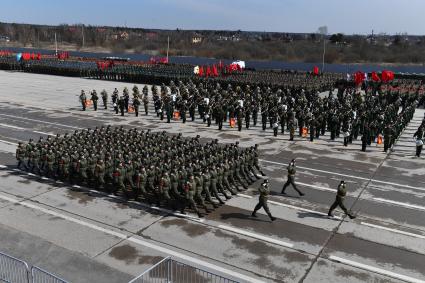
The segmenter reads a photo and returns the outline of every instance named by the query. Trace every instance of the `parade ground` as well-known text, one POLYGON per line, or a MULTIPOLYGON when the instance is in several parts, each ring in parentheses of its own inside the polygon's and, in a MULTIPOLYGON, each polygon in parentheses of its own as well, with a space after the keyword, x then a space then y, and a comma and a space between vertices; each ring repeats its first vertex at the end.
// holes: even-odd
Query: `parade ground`
POLYGON ((98 94, 105 88, 110 95, 115 87, 121 92, 126 85, 130 91, 134 85, 126 83, 0 71, 0 251, 47 270, 71 282, 127 282, 168 255, 180 261, 240 282, 425 282, 425 157, 415 158, 415 144, 412 137, 425 114, 423 109, 417 109, 412 120, 391 151, 383 153, 383 145, 373 144, 362 153, 360 139, 344 147, 342 137, 332 142, 327 134, 312 142, 297 135, 294 141, 289 141, 288 131, 274 138, 272 129, 261 131, 261 125, 240 131, 226 124, 220 132, 214 122, 209 128, 198 118, 193 122, 173 121, 169 124, 155 116, 151 102, 149 116, 128 114, 123 117, 114 114, 111 106, 105 111, 100 99, 97 113, 91 108, 82 112, 78 98, 82 88, 88 93, 95 88, 98 94), (251 217, 251 213, 258 200, 257 192, 261 179, 250 186, 248 190, 235 196, 213 212, 200 219, 189 210, 187 215, 181 215, 167 209, 133 201, 126 201, 120 197, 34 175, 16 169, 15 150, 19 141, 38 140, 40 136, 62 134, 103 125, 121 125, 126 128, 149 129, 153 131, 165 131, 189 137, 200 135, 202 142, 218 139, 219 143, 232 143, 239 141, 242 148, 258 144, 260 152, 260 164, 270 181, 272 194, 269 200, 270 211, 278 220, 271 222, 263 210, 258 211, 258 218, 251 217), (347 183, 346 205, 358 218, 351 220, 338 209, 332 219, 327 216, 328 209, 334 200, 337 187, 342 179, 347 183), (306 194, 302 198, 289 186, 286 196, 279 194, 287 177, 286 165, 295 157, 297 161, 296 185, 306 194))

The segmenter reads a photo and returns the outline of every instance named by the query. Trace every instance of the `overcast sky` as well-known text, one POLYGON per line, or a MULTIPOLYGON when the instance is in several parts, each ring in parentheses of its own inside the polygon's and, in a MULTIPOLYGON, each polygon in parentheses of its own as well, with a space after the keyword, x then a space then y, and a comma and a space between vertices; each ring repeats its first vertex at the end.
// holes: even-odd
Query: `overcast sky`
POLYGON ((353 1, 343 0, 117 0, 74 0, 70 1, 54 0, 0 0, 0 22, 32 23, 41 24, 82 23, 88 25, 102 25, 170 29, 211 29, 288 32, 315 32, 319 26, 328 26, 329 33, 362 34, 369 34, 373 29, 375 33, 383 32, 388 34, 403 33, 425 35, 425 0, 357 0, 353 1))

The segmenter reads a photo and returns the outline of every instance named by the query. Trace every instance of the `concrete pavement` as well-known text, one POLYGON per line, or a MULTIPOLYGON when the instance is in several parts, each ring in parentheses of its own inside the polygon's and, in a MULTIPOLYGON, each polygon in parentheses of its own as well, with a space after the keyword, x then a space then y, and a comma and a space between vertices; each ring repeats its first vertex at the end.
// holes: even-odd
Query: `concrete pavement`
MULTIPOLYGON (((131 90, 131 84, 29 74, 0 72, 0 171, 0 250, 23 259, 59 275, 72 282, 125 282, 168 255, 185 262, 243 282, 400 282, 425 282, 425 205, 423 201, 425 193, 425 159, 398 154, 399 140, 392 153, 385 154, 380 146, 368 147, 366 154, 360 151, 360 140, 344 148, 341 137, 332 143, 326 135, 312 143, 301 137, 290 143, 288 133, 274 137, 271 130, 261 131, 259 126, 239 132, 226 126, 220 133, 214 123, 210 129, 199 120, 183 124, 174 120, 170 125, 153 115, 136 117, 132 116, 120 117, 107 110, 81 112, 79 108, 77 96, 82 88, 86 90, 105 88, 111 93, 115 86, 121 91, 125 84, 131 90), (280 219, 271 223, 261 210, 258 219, 251 218, 250 213, 257 201, 256 190, 260 181, 256 183, 240 196, 235 197, 201 221, 193 214, 183 217, 169 212, 98 193, 87 188, 79 188, 15 171, 14 151, 15 143, 48 134, 71 132, 78 129, 109 124, 172 132, 190 136, 200 135, 204 139, 218 138, 221 143, 240 141, 240 146, 250 146, 257 143, 261 150, 261 164, 270 179, 273 194, 270 203, 271 212, 280 219), (329 218, 325 215, 335 196, 335 189, 342 178, 348 185, 346 204, 358 217, 354 220, 346 219, 341 211, 336 211, 336 218, 329 218), (306 196, 301 198, 289 187, 287 197, 279 194, 286 177, 286 164, 295 156, 298 167, 296 182, 306 196)), ((415 117, 423 116, 422 110, 417 110, 415 117)))

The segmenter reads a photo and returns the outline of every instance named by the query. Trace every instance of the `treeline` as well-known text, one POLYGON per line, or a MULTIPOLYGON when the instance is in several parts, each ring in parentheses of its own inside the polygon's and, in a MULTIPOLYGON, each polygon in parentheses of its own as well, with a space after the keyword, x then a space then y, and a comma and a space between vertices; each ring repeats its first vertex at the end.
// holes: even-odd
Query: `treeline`
POLYGON ((289 62, 321 62, 323 54, 323 39, 326 43, 325 62, 330 63, 382 63, 425 64, 425 36, 390 35, 366 36, 336 34, 324 37, 316 33, 306 34, 274 33, 234 31, 203 31, 173 30, 163 30, 117 27, 108 27, 77 25, 65 25, 53 26, 7 23, 0 23, 0 46, 12 46, 42 48, 51 48, 54 44, 56 35, 59 49, 68 50, 79 50, 144 53, 154 55, 165 55, 167 47, 167 40, 170 39, 170 55, 207 57, 227 59, 258 60, 277 60, 289 62), (6 43, 5 36, 11 41, 6 43))

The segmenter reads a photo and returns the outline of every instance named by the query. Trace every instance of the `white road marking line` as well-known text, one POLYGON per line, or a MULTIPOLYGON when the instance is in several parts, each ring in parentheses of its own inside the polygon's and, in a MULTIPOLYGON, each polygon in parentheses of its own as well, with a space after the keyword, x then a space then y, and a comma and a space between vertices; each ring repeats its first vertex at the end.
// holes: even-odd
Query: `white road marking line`
POLYGON ((392 185, 396 186, 401 187, 412 189, 420 190, 425 191, 425 188, 421 187, 410 186, 408 185, 399 184, 391 182, 382 181, 378 180, 371 180, 372 183, 379 183, 383 184, 392 185))
POLYGON ((8 117, 17 118, 19 119, 31 121, 41 123, 49 124, 54 125, 71 128, 78 129, 84 129, 84 128, 67 125, 59 123, 45 121, 41 120, 26 118, 19 116, 10 115, 6 114, 0 114, 0 116, 4 116, 8 117))
POLYGON ((18 146, 18 143, 14 143, 9 141, 1 140, 0 141, 0 142, 5 143, 11 145, 18 146))
POLYGON ((331 260, 362 269, 376 273, 390 277, 408 282, 417 283, 425 283, 425 281, 404 275, 385 270, 380 268, 371 266, 366 264, 360 263, 342 258, 335 256, 332 255, 328 258, 331 260))
POLYGON ((239 193, 237 195, 241 197, 247 198, 250 199, 254 197, 247 195, 239 193))
POLYGON ((375 228, 392 232, 409 236, 422 239, 425 239, 425 236, 423 235, 412 233, 407 232, 400 230, 390 228, 373 224, 365 222, 361 222, 361 224, 367 226, 375 228))
MULTIPOLYGON (((290 208, 297 210, 308 212, 316 214, 321 215, 328 217, 328 214, 312 210, 299 207, 282 203, 274 201, 269 201, 271 200, 267 201, 272 204, 273 204, 285 207, 290 208)), ((332 218, 341 220, 342 218, 338 216, 335 216, 332 218)))
MULTIPOLYGON (((301 166, 297 166, 298 168, 307 170, 312 171, 320 172, 323 173, 336 175, 350 178, 368 181, 370 181, 373 183, 379 183, 383 184, 392 185, 400 187, 408 188, 412 189, 425 190, 425 188, 417 187, 406 185, 390 182, 373 179, 367 178, 351 175, 344 174, 323 170, 310 168, 301 166)), ((262 162, 286 166, 287 164, 271 161, 260 159, 261 163, 262 162)))
POLYGON ((0 127, 1 126, 14 129, 28 131, 45 135, 52 135, 52 134, 44 132, 38 131, 33 131, 30 129, 28 129, 20 127, 4 124, 0 123, 0 127))
MULTIPOLYGON (((138 205, 156 210, 169 214, 176 216, 185 218, 203 223, 205 220, 201 218, 179 213, 166 209, 154 206, 145 205, 145 204, 139 202, 133 201, 127 201, 128 203, 132 203, 138 205)), ((90 189, 86 191, 110 197, 111 198, 117 199, 119 200, 126 201, 126 200, 119 196, 113 195, 114 194, 109 194, 109 195, 100 191, 92 190, 94 189, 90 189)), ((52 179, 45 177, 41 177, 42 180, 46 180, 55 181, 56 183, 63 184, 63 182, 58 180, 56 181, 52 179)), ((74 185, 71 187, 76 188, 80 188, 82 187, 78 185, 74 185)), ((22 171, 18 169, 13 169, 13 171, 21 172, 25 173, 22 171)), ((26 173, 28 175, 32 174, 32 175, 36 176, 34 174, 30 173, 26 173)), ((83 188, 83 190, 87 190, 85 189, 83 188)))
POLYGON ((3 168, 7 168, 8 167, 4 165, 0 165, 0 168, 5 169, 3 168))
POLYGON ((139 239, 137 238, 131 237, 126 240, 134 243, 153 249, 171 256, 175 257, 194 263, 198 265, 203 266, 211 270, 215 270, 221 273, 229 275, 236 278, 239 278, 247 282, 258 283, 266 283, 258 279, 253 278, 237 272, 220 267, 205 261, 188 256, 166 248, 153 244, 144 240, 139 239))
MULTIPOLYGON (((333 172, 324 170, 310 168, 301 166, 297 166, 298 168, 307 170, 319 172, 323 173, 332 174, 345 177, 353 178, 358 179, 365 180, 369 181, 370 179, 367 178, 350 175, 338 173, 333 172)), ((287 164, 271 161, 260 159, 261 162, 269 163, 274 164, 285 166, 287 165, 287 164)))
POLYGON ((55 211, 38 206, 32 204, 27 202, 28 201, 20 201, 20 200, 5 196, 1 194, 0 193, 0 198, 10 202, 19 204, 26 207, 36 210, 41 211, 47 214, 62 218, 62 219, 87 227, 115 236, 119 238, 125 239, 128 237, 124 234, 120 233, 107 229, 98 226, 78 219, 62 214, 55 212, 55 211))
POLYGON ((39 133, 40 134, 50 136, 48 135, 53 135, 55 134, 49 133, 38 131, 32 131, 35 133, 39 133))
POLYGON ((381 202, 393 204, 404 207, 414 209, 424 210, 425 212, 425 208, 424 206, 414 205, 412 204, 395 201, 381 198, 373 198, 373 200, 375 200, 379 202, 381 202))
POLYGON ((23 128, 19 127, 6 124, 0 123, 0 127, 1 126, 14 129, 21 130, 26 130, 23 128))
POLYGON ((337 192, 337 189, 333 189, 331 188, 318 186, 304 183, 298 182, 296 183, 299 184, 303 186, 315 188, 319 190, 333 192, 337 192))
POLYGON ((284 247, 293 248, 294 245, 290 243, 285 242, 268 237, 254 233, 243 230, 236 228, 224 225, 218 225, 218 228, 229 231, 234 232, 238 234, 244 235, 249 237, 254 238, 284 247))
POLYGON ((23 206, 43 212, 50 215, 55 216, 74 223, 114 236, 121 239, 126 239, 131 242, 138 244, 181 259, 203 266, 212 270, 218 271, 222 273, 230 275, 230 276, 242 279, 248 282, 259 283, 265 283, 265 282, 225 268, 191 257, 169 249, 162 247, 146 241, 135 238, 133 236, 129 237, 127 235, 105 228, 62 214, 56 212, 52 210, 44 208, 31 204, 27 202, 20 202, 19 200, 5 196, 0 193, 0 198, 13 203, 17 203, 23 206))

